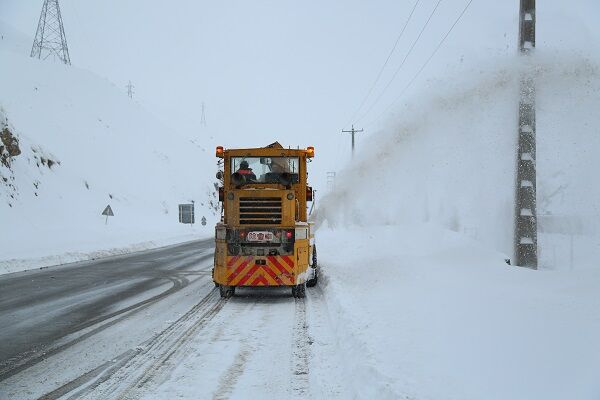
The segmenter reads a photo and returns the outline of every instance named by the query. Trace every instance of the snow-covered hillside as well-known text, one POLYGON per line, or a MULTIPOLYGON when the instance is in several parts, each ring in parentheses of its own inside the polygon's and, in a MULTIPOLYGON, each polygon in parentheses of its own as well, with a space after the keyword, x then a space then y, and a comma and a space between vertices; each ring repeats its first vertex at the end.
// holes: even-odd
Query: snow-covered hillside
MULTIPOLYGON (((89 252, 127 246, 148 241, 160 243, 170 238, 193 234, 208 235, 217 217, 214 182, 215 160, 213 153, 199 144, 201 138, 190 132, 179 133, 160 123, 140 105, 127 97, 123 90, 87 71, 50 62, 35 60, 22 55, 25 39, 4 23, 1 27, 4 38, 0 47, 0 122, 18 141, 21 154, 10 159, 10 164, 0 166, 0 262, 12 259, 33 258, 64 255, 69 252, 89 252), (196 202, 197 228, 178 223, 178 203, 196 202), (106 224, 102 212, 109 203, 115 214, 106 224), (202 215, 209 219, 206 227, 198 226, 202 215)), ((83 256, 73 254, 69 257, 46 259, 44 263, 72 260, 83 256)))

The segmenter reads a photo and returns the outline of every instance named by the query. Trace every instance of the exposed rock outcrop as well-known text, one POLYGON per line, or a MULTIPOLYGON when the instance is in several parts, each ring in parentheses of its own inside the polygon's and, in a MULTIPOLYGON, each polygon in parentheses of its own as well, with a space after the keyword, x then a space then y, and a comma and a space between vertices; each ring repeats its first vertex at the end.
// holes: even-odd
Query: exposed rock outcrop
POLYGON ((0 162, 4 165, 9 168, 11 161, 11 157, 15 157, 21 154, 21 149, 20 149, 18 140, 7 127, 4 127, 0 134, 0 162))

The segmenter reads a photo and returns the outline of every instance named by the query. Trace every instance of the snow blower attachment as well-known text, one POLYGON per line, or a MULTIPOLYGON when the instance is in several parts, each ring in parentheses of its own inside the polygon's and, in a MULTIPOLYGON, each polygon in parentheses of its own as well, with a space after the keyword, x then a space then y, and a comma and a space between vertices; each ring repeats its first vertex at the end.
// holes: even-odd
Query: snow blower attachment
POLYGON ((223 171, 217 172, 223 185, 219 189, 219 199, 223 204, 221 221, 216 225, 215 236, 216 241, 213 279, 223 298, 233 296, 236 287, 290 287, 294 297, 305 297, 305 287, 317 285, 318 273, 312 223, 308 223, 307 202, 312 201, 312 188, 307 185, 307 164, 314 156, 314 148, 300 149, 286 149, 276 142, 264 148, 240 149, 225 149, 219 145, 216 150, 216 157, 223 159, 223 171))

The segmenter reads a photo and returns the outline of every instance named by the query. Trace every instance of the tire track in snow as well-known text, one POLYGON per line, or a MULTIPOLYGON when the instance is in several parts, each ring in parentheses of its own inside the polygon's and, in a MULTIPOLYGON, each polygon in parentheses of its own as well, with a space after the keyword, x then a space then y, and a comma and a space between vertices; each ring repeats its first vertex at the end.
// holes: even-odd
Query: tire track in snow
MULTIPOLYGON (((196 334, 200 330, 222 309, 227 301, 227 299, 217 299, 217 290, 213 289, 209 296, 205 298, 208 301, 216 301, 213 305, 209 305, 205 312, 203 310, 201 315, 191 326, 186 329, 176 338, 174 342, 156 347, 167 347, 157 356, 148 351, 148 357, 154 360, 145 369, 142 375, 121 394, 118 398, 123 399, 130 399, 130 394, 134 393, 139 389, 144 389, 151 381, 156 381, 166 373, 173 368, 173 362, 170 362, 171 359, 176 360, 181 357, 181 353, 183 352, 183 348, 196 334)), ((174 334, 179 330, 173 330, 174 334)), ((167 339, 162 343, 167 343, 167 339)), ((146 363, 142 361, 142 366, 146 363)))
POLYGON ((228 400, 239 379, 244 372, 247 362, 251 355, 255 350, 250 347, 247 343, 244 343, 242 348, 235 357, 234 362, 224 373, 219 380, 219 385, 213 397, 213 400, 228 400))
POLYGON ((310 345, 312 344, 312 340, 309 335, 308 328, 305 299, 301 298, 295 298, 295 321, 293 329, 293 335, 291 357, 292 385, 292 394, 296 397, 310 397, 309 386, 309 378, 310 368, 309 364, 311 353, 310 345))
MULTIPOLYGON (((240 378, 245 372, 246 366, 253 353, 257 351, 257 345, 261 345, 255 333, 249 337, 245 338, 241 340, 241 348, 236 355, 233 362, 220 377, 217 389, 215 391, 212 398, 214 400, 225 400, 229 399, 240 378)), ((238 314, 245 313, 250 315, 257 306, 257 302, 248 303, 244 301, 237 303, 234 301, 240 299, 234 299, 231 304, 233 312, 238 314)), ((269 312, 262 315, 260 326, 258 328, 258 332, 262 331, 268 322, 269 312)), ((216 333, 210 341, 218 340, 219 335, 216 333)), ((222 332, 222 326, 217 328, 217 332, 222 332)))
MULTIPOLYGON (((60 398, 71 393, 69 399, 90 398, 129 398, 133 391, 141 388, 154 378, 163 372, 170 358, 201 328, 223 307, 225 301, 218 300, 217 289, 212 289, 204 298, 176 321, 141 345, 124 353, 40 398, 44 400, 51 400, 60 398), (122 389, 125 383, 129 383, 126 389, 122 389), (136 375, 143 370, 141 376, 136 375), (81 390, 76 390, 84 386, 81 390)), ((212 285, 211 281, 203 286, 212 285)))

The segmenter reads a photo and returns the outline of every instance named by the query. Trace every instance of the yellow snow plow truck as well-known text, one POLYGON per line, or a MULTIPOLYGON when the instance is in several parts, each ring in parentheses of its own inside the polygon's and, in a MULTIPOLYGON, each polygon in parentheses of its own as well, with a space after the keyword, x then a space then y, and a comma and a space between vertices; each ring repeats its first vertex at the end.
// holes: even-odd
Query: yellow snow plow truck
POLYGON ((277 142, 263 148, 237 149, 225 149, 219 146, 216 150, 216 156, 222 159, 217 176, 222 185, 219 189, 219 199, 222 203, 222 217, 215 230, 216 243, 213 279, 223 298, 233 296, 236 287, 290 287, 293 297, 305 297, 305 287, 316 285, 318 277, 317 256, 312 227, 307 218, 307 202, 313 201, 313 190, 307 183, 307 165, 314 156, 314 148, 300 149, 285 149, 277 142))

